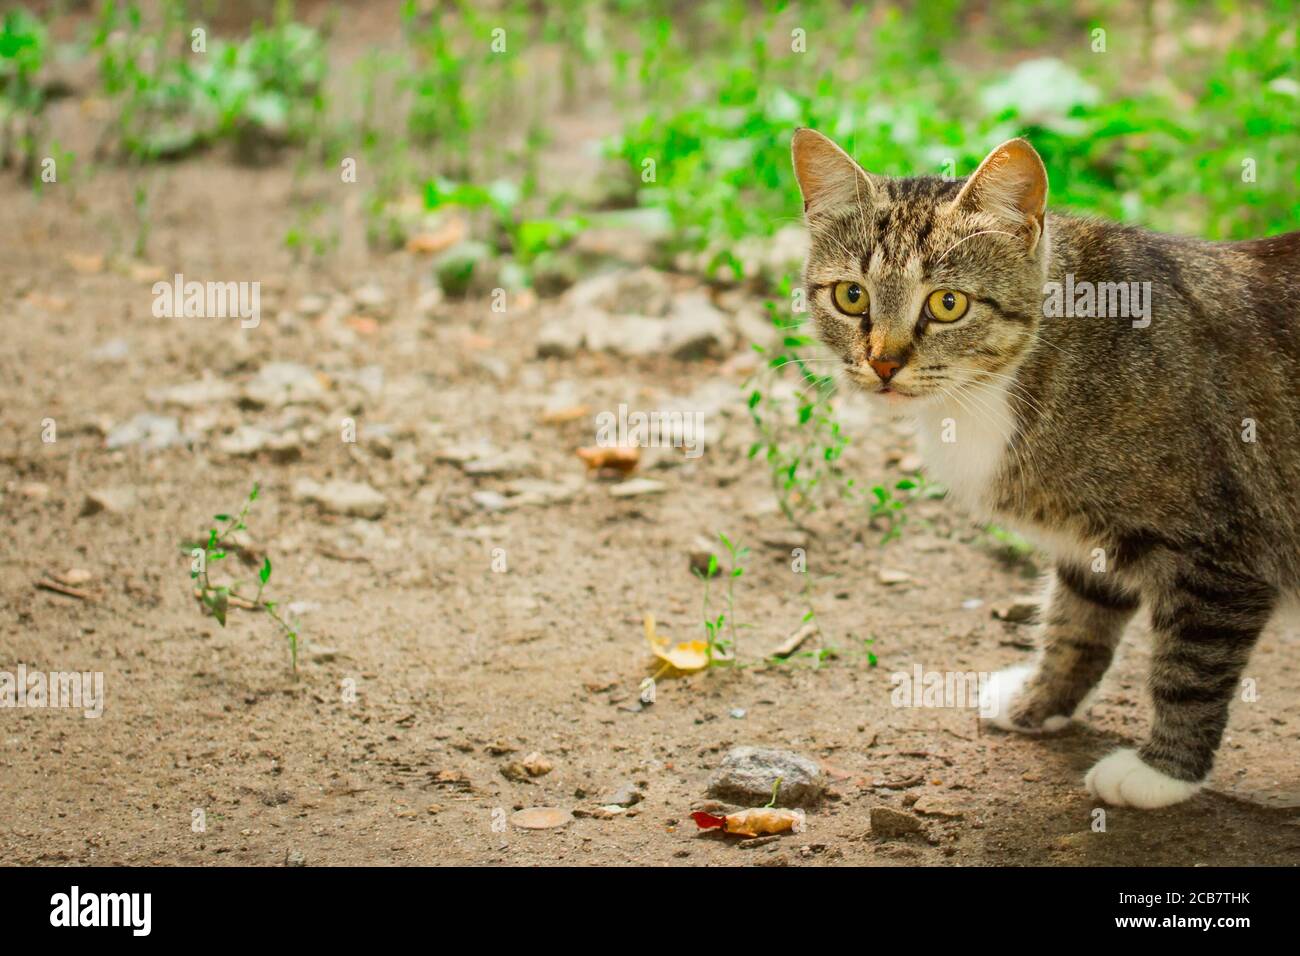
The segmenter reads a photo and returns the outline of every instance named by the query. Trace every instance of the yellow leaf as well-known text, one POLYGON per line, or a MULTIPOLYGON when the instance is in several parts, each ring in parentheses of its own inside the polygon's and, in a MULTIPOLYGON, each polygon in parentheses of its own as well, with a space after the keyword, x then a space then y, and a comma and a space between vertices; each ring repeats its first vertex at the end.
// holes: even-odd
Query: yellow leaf
POLYGON ((670 641, 659 637, 656 632, 653 614, 646 613, 644 620, 645 634, 653 654, 678 671, 688 672, 701 670, 709 666, 708 646, 705 641, 699 640, 681 642, 674 644, 670 641))
POLYGON ((764 834, 774 834, 788 831, 801 832, 805 818, 803 811, 777 808, 751 808, 726 816, 725 828, 727 832, 748 837, 753 837, 764 834))

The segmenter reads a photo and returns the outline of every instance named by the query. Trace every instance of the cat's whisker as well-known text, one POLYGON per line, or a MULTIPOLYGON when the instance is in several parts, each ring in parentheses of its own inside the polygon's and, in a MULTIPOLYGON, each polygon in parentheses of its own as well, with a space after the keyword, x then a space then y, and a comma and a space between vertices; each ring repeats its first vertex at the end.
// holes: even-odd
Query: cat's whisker
POLYGON ((1047 412, 1040 402, 1032 395, 1018 377, 1002 372, 992 370, 980 369, 977 374, 983 376, 1014 390, 1016 396, 1031 407, 1041 416, 1046 416, 1047 412))
POLYGON ((796 359, 792 358, 777 365, 768 367, 774 371, 791 365, 834 364, 843 364, 843 360, 838 358, 830 359, 814 359, 800 358, 796 359))

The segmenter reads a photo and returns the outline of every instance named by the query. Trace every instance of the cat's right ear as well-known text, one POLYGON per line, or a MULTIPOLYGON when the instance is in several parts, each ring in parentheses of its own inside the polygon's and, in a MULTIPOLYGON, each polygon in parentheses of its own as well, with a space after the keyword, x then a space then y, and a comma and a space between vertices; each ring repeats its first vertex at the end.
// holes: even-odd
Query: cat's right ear
POLYGON ((870 198, 873 187, 867 174, 847 153, 827 137, 809 128, 800 128, 795 131, 792 142, 792 153, 794 168, 803 197, 805 213, 809 216, 870 198))

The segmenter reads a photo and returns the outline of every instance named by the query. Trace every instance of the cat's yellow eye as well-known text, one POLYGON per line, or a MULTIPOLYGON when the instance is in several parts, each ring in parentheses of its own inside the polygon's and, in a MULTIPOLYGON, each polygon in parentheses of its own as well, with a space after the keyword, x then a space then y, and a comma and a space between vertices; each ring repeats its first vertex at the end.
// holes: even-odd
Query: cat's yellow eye
POLYGON ((869 305, 869 299, 866 289, 857 281, 843 281, 836 284, 833 290, 833 296, 836 307, 846 315, 855 316, 860 316, 867 312, 869 305))
POLYGON ((930 317, 937 321, 944 322, 950 322, 958 320, 966 313, 969 303, 966 295, 961 292, 953 290, 937 290, 931 293, 927 301, 927 307, 930 317))

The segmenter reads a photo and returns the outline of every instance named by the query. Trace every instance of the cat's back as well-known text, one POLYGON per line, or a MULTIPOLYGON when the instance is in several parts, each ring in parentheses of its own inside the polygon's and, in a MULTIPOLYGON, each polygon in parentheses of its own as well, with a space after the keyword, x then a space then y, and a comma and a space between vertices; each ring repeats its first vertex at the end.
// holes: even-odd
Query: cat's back
MULTIPOLYGON (((1053 246, 1048 277, 1069 289, 1102 290, 1120 283, 1135 292, 1150 291, 1147 299, 1136 299, 1148 310, 1150 322, 1140 321, 1133 327, 1158 332, 1149 344, 1212 361, 1217 358, 1243 361, 1269 356, 1287 363, 1300 363, 1300 231, 1244 241, 1215 241, 1165 234, 1089 218, 1055 215, 1048 217, 1053 246)), ((1096 322, 1089 332, 1113 338, 1115 347, 1142 346, 1126 333, 1128 322, 1113 326, 1096 322)), ((1098 308, 1108 300, 1098 293, 1098 308)))
POLYGON ((1217 241, 1162 233, 1087 217, 1049 215, 1053 246, 1051 271, 1073 271, 1082 278, 1098 281, 1148 281, 1165 285, 1175 293, 1200 296, 1196 304, 1226 308, 1234 306, 1291 307, 1294 316, 1296 302, 1282 302, 1279 293, 1300 294, 1300 230, 1251 240, 1217 241), (1244 302, 1222 298, 1223 291, 1253 291, 1244 302))

